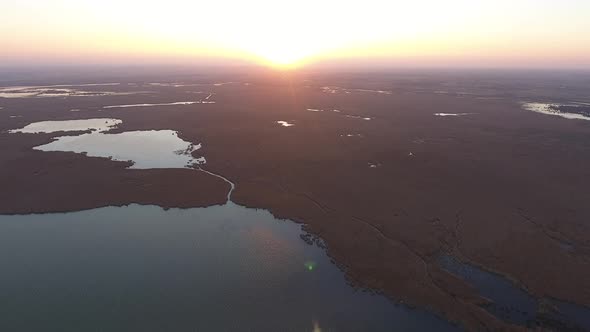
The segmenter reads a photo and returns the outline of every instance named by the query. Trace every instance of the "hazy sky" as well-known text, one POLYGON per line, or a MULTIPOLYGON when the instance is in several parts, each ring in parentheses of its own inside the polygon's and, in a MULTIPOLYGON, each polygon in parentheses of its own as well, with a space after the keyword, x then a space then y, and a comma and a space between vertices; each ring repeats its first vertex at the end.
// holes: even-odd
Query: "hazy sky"
POLYGON ((297 0, 289 1, 267 0, 212 0, 208 1, 182 0, 151 1, 129 0, 0 0, 0 60, 4 64, 59 63, 158 63, 223 59, 237 59, 273 64, 298 64, 339 61, 422 66, 463 66, 590 67, 590 0, 498 0, 492 1, 460 0, 423 0, 407 1, 385 0, 297 0))

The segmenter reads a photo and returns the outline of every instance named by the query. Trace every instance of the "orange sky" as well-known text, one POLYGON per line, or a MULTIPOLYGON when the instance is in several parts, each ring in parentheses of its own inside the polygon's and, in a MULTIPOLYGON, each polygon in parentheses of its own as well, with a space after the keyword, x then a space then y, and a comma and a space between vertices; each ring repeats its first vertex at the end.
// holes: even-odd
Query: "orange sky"
POLYGON ((254 0, 250 1, 223 0, 209 1, 170 0, 166 1, 112 0, 99 1, 69 0, 44 1, 40 0, 0 0, 0 60, 5 64, 64 63, 163 63, 229 60, 248 61, 282 67, 295 67, 318 63, 368 63, 398 66, 531 67, 590 67, 590 1, 574 0, 550 1, 544 0, 450 1, 420 0, 415 1, 375 0, 353 1, 312 0, 289 1, 254 0))

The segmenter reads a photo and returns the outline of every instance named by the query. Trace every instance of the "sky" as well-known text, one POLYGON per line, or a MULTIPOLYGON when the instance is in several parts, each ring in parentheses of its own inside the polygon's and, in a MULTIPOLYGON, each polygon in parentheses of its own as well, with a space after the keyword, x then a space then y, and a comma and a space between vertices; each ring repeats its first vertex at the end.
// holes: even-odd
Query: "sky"
POLYGON ((295 0, 291 1, 269 0, 168 0, 164 1, 136 0, 0 0, 0 62, 5 65, 67 64, 208 63, 254 63, 285 68, 337 63, 394 66, 590 68, 590 0, 497 0, 493 1, 457 0, 421 0, 409 1, 387 0, 295 0))

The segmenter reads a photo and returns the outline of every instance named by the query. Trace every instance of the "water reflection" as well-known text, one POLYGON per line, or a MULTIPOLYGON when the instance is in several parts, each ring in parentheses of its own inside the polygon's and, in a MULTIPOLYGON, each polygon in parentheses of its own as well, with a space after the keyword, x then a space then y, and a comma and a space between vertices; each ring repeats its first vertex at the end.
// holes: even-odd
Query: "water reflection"
POLYGON ((134 164, 130 168, 140 169, 159 168, 188 168, 196 164, 201 164, 205 163, 205 158, 193 158, 192 152, 199 149, 201 145, 195 145, 179 138, 176 131, 170 130, 152 130, 148 131, 134 131, 115 134, 103 133, 93 133, 76 136, 65 136, 56 138, 53 142, 33 148, 42 151, 61 151, 83 153, 90 157, 104 157, 119 161, 130 161, 134 164))
POLYGON ((36 86, 17 86, 0 88, 0 98, 31 98, 64 97, 82 97, 103 96, 126 95, 135 93, 133 92, 116 92, 94 91, 79 89, 79 87, 108 86, 117 85, 120 83, 106 83, 102 84, 91 84, 69 85, 58 85, 36 86))
POLYGON ((123 122, 121 120, 108 118, 97 118, 95 119, 72 120, 58 121, 44 121, 32 123, 22 128, 9 131, 11 133, 50 133, 62 131, 82 131, 91 130, 100 132, 109 130, 123 122))
POLYGON ((470 115, 473 113, 434 113, 435 116, 444 117, 458 117, 463 116, 470 115))
POLYGON ((268 211, 246 208, 230 202, 225 205, 205 208, 164 210, 155 206, 109 207, 73 213, 11 216, 0 216, 0 259, 3 263, 3 272, 0 276, 0 309, 3 314, 0 330, 7 331, 57 330, 62 331, 244 331, 309 331, 313 329, 327 331, 404 331, 455 330, 453 326, 425 312, 394 304, 383 297, 356 290, 348 285, 341 271, 332 264, 322 248, 301 241, 301 227, 293 222, 275 219, 268 211))
POLYGON ((191 105, 201 103, 200 101, 183 101, 183 102, 161 103, 156 103, 152 104, 146 103, 142 104, 138 104, 116 105, 106 106, 102 107, 105 109, 120 108, 124 108, 145 107, 166 106, 191 105))
POLYGON ((63 131, 82 131, 91 130, 91 133, 74 136, 64 136, 55 138, 51 143, 35 147, 34 150, 83 153, 90 157, 103 157, 118 161, 128 161, 133 164, 128 168, 142 169, 159 168, 191 168, 196 165, 201 165, 206 163, 205 157, 193 158, 192 153, 201 148, 201 144, 195 144, 180 139, 177 132, 172 130, 162 130, 132 131, 115 134, 105 133, 123 122, 118 119, 103 119, 97 119, 54 121, 45 121, 32 123, 20 129, 11 130, 10 133, 47 133, 63 131))
POLYGON ((492 301, 484 306, 490 313, 505 321, 529 327, 541 327, 562 330, 590 330, 590 308, 552 299, 537 299, 503 276, 480 269, 472 265, 463 263, 450 255, 439 256, 439 264, 446 270, 458 276, 476 288, 483 297, 492 301))
POLYGON ((294 126, 294 123, 291 123, 287 121, 277 121, 275 122, 284 127, 287 127, 294 126))
POLYGON ((356 115, 345 115, 345 117, 349 118, 360 119, 368 121, 372 120, 372 118, 368 117, 364 117, 356 115))
POLYGON ((521 106, 526 110, 527 110, 543 114, 558 116, 564 118, 569 119, 590 120, 590 108, 588 105, 584 105, 584 103, 560 104, 538 103, 525 103, 521 106))

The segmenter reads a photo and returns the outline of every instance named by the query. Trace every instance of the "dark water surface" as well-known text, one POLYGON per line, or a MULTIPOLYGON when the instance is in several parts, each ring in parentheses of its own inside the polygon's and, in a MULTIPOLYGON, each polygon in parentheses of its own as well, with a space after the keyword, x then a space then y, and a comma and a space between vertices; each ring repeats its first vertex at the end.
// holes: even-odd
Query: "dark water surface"
POLYGON ((205 208, 164 210, 155 206, 110 207, 71 213, 13 216, 0 216, 0 261, 2 265, 0 276, 0 331, 313 331, 386 331, 448 331, 458 329, 430 313, 395 304, 383 297, 354 289, 346 283, 343 273, 331 263, 323 248, 308 244, 301 239, 301 227, 293 222, 275 219, 268 211, 245 208, 231 203, 205 208))
POLYGON ((560 331, 590 331, 590 308, 549 298, 541 299, 536 298, 505 277, 479 268, 470 264, 464 263, 449 255, 439 256, 439 264, 446 270, 460 277, 477 289, 481 296, 492 302, 483 307, 501 320, 531 328, 542 327, 560 331))

